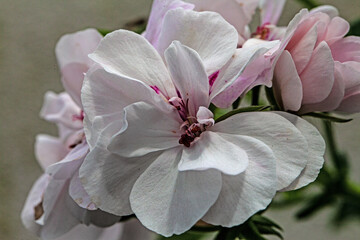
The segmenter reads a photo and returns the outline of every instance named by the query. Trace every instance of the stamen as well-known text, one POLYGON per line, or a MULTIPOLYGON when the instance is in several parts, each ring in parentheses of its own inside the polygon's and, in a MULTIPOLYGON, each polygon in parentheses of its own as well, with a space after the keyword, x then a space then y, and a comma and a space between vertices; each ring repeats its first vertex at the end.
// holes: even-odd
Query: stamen
POLYGON ((265 23, 262 25, 257 27, 257 28, 256 32, 251 35, 255 38, 256 38, 264 40, 268 40, 270 34, 270 30, 269 25, 272 25, 269 23, 265 23))

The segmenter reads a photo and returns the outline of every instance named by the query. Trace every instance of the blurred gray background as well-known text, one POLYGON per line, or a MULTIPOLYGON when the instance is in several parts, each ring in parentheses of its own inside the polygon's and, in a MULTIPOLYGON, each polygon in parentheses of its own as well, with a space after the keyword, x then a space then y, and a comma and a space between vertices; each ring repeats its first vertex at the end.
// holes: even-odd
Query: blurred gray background
MULTIPOLYGON (((19 216, 28 192, 36 179, 42 172, 35 159, 33 148, 35 136, 40 133, 56 134, 55 126, 40 119, 39 114, 45 92, 51 90, 60 93, 63 89, 60 82, 60 77, 54 52, 54 48, 57 41, 62 35, 91 27, 107 29, 117 29, 122 27, 125 22, 149 15, 151 0, 73 0, 0 0, 0 240, 28 240, 37 239, 23 227, 19 216)), ((327 221, 331 215, 331 210, 327 209, 308 221, 298 222, 293 217, 296 207, 270 211, 268 214, 285 228, 284 236, 286 240, 309 239, 315 240, 326 239, 332 240, 339 239, 360 239, 360 222, 352 222, 339 229, 334 229, 330 227, 327 221)), ((360 182, 360 161, 358 157, 360 153, 360 116, 354 116, 355 120, 350 123, 337 125, 337 134, 340 146, 350 154, 352 161, 352 177, 354 181, 360 182)), ((340 10, 341 16, 350 21, 360 18, 360 0, 323 0, 319 2, 335 5, 340 10)), ((302 7, 293 0, 288 0, 284 15, 281 20, 282 24, 287 24, 291 17, 302 7)))

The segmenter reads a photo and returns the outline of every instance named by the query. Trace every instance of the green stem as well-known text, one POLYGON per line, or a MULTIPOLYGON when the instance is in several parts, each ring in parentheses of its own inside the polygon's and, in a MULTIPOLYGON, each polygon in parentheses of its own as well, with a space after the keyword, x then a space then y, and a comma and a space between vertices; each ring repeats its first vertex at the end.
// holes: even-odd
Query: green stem
POLYGON ((320 6, 320 4, 319 4, 314 0, 297 0, 298 2, 302 4, 306 7, 310 9, 320 6))

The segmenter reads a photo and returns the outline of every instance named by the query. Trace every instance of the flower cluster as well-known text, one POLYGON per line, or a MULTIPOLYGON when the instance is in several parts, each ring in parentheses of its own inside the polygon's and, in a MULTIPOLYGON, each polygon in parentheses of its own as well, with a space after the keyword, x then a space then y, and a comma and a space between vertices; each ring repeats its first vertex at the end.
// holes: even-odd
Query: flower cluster
POLYGON ((324 162, 325 142, 316 128, 301 117, 302 113, 337 111, 352 113, 359 111, 360 83, 360 39, 356 37, 345 37, 350 25, 338 15, 337 10, 329 5, 310 10, 302 9, 286 27, 276 26, 286 0, 154 0, 146 29, 141 35, 127 30, 115 30, 104 37, 95 30, 91 29, 63 36, 55 48, 65 92, 58 94, 51 92, 46 94, 41 117, 58 125, 59 137, 40 135, 36 138, 35 153, 44 173, 33 186, 23 209, 22 218, 24 225, 43 239, 152 239, 152 232, 167 236, 184 233, 201 220, 207 224, 228 227, 240 225, 256 213, 267 208, 277 192, 295 190, 307 185, 315 180, 324 162), (213 109, 230 107, 255 87, 264 84, 273 95, 273 111, 240 111, 236 108, 219 118, 213 109), (257 7, 261 10, 261 25, 252 31, 249 26, 257 7), (129 216, 134 216, 133 220, 124 222, 129 216))

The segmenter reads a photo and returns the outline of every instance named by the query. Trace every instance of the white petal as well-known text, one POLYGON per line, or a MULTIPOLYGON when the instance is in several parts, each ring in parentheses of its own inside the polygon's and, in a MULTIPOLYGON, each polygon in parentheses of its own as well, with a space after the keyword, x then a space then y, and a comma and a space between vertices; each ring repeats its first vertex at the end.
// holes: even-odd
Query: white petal
POLYGON ((121 216, 133 214, 133 212, 130 207, 129 197, 131 189, 137 179, 153 161, 157 158, 159 154, 158 152, 149 154, 145 156, 137 158, 123 158, 115 154, 111 154, 106 150, 96 146, 87 156, 79 171, 81 181, 85 189, 90 196, 92 201, 101 209, 107 212, 121 216))
POLYGON ((80 223, 78 219, 73 215, 73 208, 79 207, 72 200, 68 194, 68 189, 69 181, 57 180, 51 180, 48 185, 44 195, 43 205, 44 213, 44 225, 41 232, 41 239, 53 239, 59 237, 68 232, 75 226, 80 223), (73 203, 73 205, 69 206, 68 203, 73 203))
POLYGON ((66 91, 72 98, 77 105, 81 107, 82 106, 81 99, 81 88, 83 84, 84 77, 89 68, 88 66, 80 63, 70 63, 72 64, 68 64, 61 69, 62 77, 62 82, 64 87, 66 91))
POLYGON ((317 177, 324 163, 325 146, 326 148, 325 142, 318 130, 311 124, 305 120, 301 118, 291 114, 284 112, 275 112, 282 116, 291 122, 296 128, 300 130, 302 134, 305 138, 308 144, 309 148, 308 157, 306 166, 299 176, 287 187, 280 191, 286 191, 298 189, 305 186, 314 181, 317 177))
POLYGON ((203 61, 207 74, 209 75, 215 72, 225 65, 234 53, 237 46, 238 38, 237 31, 218 14, 213 12, 203 12, 187 11, 179 8, 177 9, 171 10, 166 14, 162 31, 159 39, 158 50, 160 54, 163 54, 164 52, 174 40, 178 40, 183 44, 195 50, 199 54, 203 61))
POLYGON ((179 171, 198 170, 196 171, 202 170, 215 169, 227 175, 237 175, 244 171, 248 165, 248 157, 245 149, 242 148, 237 145, 237 141, 229 141, 221 136, 221 135, 211 131, 205 131, 200 136, 191 146, 187 148, 185 147, 178 167, 179 171))
POLYGON ((38 235, 40 233, 41 227, 42 226, 37 223, 36 224, 35 213, 35 207, 39 205, 41 203, 43 196, 43 194, 45 190, 48 183, 48 178, 50 177, 46 174, 42 174, 36 181, 33 185, 29 193, 21 213, 21 218, 22 222, 27 229, 34 233, 38 235))
POLYGON ((201 106, 198 111, 196 115, 197 121, 201 124, 205 124, 206 126, 210 126, 214 125, 215 122, 213 118, 214 118, 214 116, 212 112, 207 108, 201 106))
POLYGON ((218 199, 203 218, 203 220, 211 224, 229 227, 241 224, 254 214, 259 211, 266 208, 274 196, 277 188, 276 169, 276 164, 274 156, 271 149, 259 140, 249 137, 241 137, 235 135, 231 136, 228 136, 234 139, 239 138, 238 145, 245 149, 249 158, 249 164, 245 172, 235 176, 222 175, 222 189, 218 199))
POLYGON ((106 71, 128 78, 139 80, 150 86, 155 86, 158 88, 168 97, 176 96, 176 93, 171 81, 169 74, 160 56, 151 44, 143 37, 133 32, 122 30, 117 30, 105 36, 94 53, 90 54, 89 57, 102 66, 106 71))
POLYGON ((181 148, 164 151, 159 157, 137 180, 131 192, 130 199, 132 209, 144 226, 164 236, 170 236, 174 234, 181 234, 189 229, 207 212, 210 207, 216 200, 221 189, 221 176, 220 172, 214 170, 202 171, 191 171, 179 172, 177 166, 181 156, 181 148))
POLYGON ((46 135, 41 134, 36 136, 35 149, 35 156, 43 170, 44 170, 49 166, 53 164, 58 162, 64 158, 68 152, 68 150, 65 146, 63 142, 58 138, 47 135, 46 135))
POLYGON ((69 194, 74 201, 81 207, 85 209, 92 210, 96 210, 97 208, 95 204, 91 201, 90 197, 87 193, 83 187, 81 182, 79 178, 79 174, 78 171, 77 171, 72 178, 70 183, 69 190, 69 194))
POLYGON ((89 150, 88 146, 85 141, 83 143, 76 146, 73 150, 68 153, 64 159, 50 166, 46 169, 46 172, 54 178, 60 180, 60 179, 64 180, 71 179, 82 163, 85 157, 89 150))
POLYGON ((202 62, 199 55, 193 50, 183 45, 179 41, 174 41, 166 51, 164 55, 170 72, 174 83, 181 96, 181 98, 185 101, 189 100, 189 111, 194 117, 200 106, 209 107, 209 81, 207 76, 202 62))
POLYGON ((85 29, 87 30, 80 31, 75 33, 67 34, 61 37, 57 44, 55 49, 56 55, 60 68, 61 69, 68 64, 73 63, 79 63, 84 64, 90 66, 94 63, 88 58, 88 54, 92 53, 95 50, 102 38, 101 34, 95 29, 85 29))
POLYGON ((308 145, 303 135, 294 125, 284 118, 274 113, 268 112, 254 112, 250 113, 243 113, 235 115, 221 122, 217 123, 212 127, 212 131, 238 135, 243 135, 255 138, 263 142, 271 148, 276 158, 277 178, 277 188, 282 189, 286 187, 298 177, 307 163, 308 157, 308 145))
POLYGON ((59 94, 51 92, 46 92, 44 99, 44 103, 40 112, 40 116, 46 120, 57 124, 59 131, 60 138, 65 140, 68 136, 70 134, 77 130, 82 129, 83 126, 81 121, 74 119, 74 116, 77 116, 81 114, 81 110, 71 98, 68 94, 64 92, 59 94))
POLYGON ((177 8, 181 8, 191 10, 194 8, 194 5, 178 0, 154 0, 151 8, 151 12, 149 18, 146 28, 146 30, 143 36, 156 48, 162 28, 163 23, 165 15, 169 10, 177 8))
POLYGON ((118 132, 121 128, 121 123, 123 116, 123 108, 135 102, 142 101, 157 105, 161 108, 170 108, 170 105, 163 100, 153 89, 139 81, 129 79, 108 73, 102 69, 87 72, 82 90, 82 98, 85 114, 85 133, 90 147, 93 148, 103 130, 110 124, 112 124, 116 121, 120 121, 118 127, 112 127, 113 131, 107 134, 111 136, 118 132))
POLYGON ((126 122, 121 130, 113 137, 109 146, 108 147, 109 151, 124 157, 133 157, 146 155, 148 153, 179 146, 178 140, 179 141, 181 135, 180 128, 181 123, 179 119, 178 112, 174 109, 170 111, 162 111, 144 102, 135 103, 125 108, 126 122))

